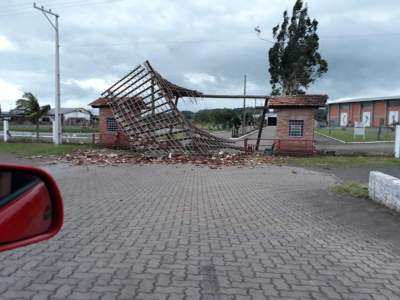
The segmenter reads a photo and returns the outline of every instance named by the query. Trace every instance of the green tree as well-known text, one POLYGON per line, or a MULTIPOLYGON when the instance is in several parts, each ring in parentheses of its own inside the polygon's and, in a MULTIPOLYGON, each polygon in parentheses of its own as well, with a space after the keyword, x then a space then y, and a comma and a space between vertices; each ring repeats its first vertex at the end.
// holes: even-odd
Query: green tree
POLYGON ((191 120, 192 120, 195 114, 195 113, 191 111, 187 111, 183 110, 185 111, 181 111, 183 115, 184 115, 186 119, 191 120))
POLYGON ((193 122, 197 124, 207 124, 220 127, 223 129, 229 128, 233 126, 233 120, 238 117, 235 111, 231 109, 223 108, 225 109, 212 109, 200 110, 194 115, 193 122))
POLYGON ((22 97, 22 98, 17 100, 16 103, 16 110, 20 110, 21 111, 30 119, 33 124, 36 124, 36 140, 39 141, 39 119, 47 113, 50 109, 50 105, 40 106, 38 99, 31 93, 29 92, 25 92, 22 97))
POLYGON ((325 107, 321 108, 320 108, 315 111, 315 120, 319 121, 320 122, 327 122, 327 108, 325 107))
POLYGON ((283 22, 273 28, 273 35, 275 42, 273 46, 269 51, 269 62, 270 66, 269 71, 271 77, 272 91, 272 95, 289 95, 304 94, 308 87, 324 74, 328 71, 328 64, 321 56, 319 52, 319 37, 317 34, 318 23, 316 19, 311 20, 309 16, 307 7, 302 0, 296 0, 291 18, 286 10, 283 14, 283 22))

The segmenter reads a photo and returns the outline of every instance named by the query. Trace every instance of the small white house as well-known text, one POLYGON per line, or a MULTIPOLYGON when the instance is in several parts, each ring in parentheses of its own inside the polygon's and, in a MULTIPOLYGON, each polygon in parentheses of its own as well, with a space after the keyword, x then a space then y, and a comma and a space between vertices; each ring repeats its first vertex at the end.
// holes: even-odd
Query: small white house
MULTIPOLYGON (((60 111, 63 124, 68 125, 90 125, 93 119, 93 114, 88 110, 84 108, 61 108, 60 111)), ((45 116, 41 118, 40 122, 45 123, 50 123, 55 114, 55 110, 54 109, 50 109, 50 110, 45 116)))

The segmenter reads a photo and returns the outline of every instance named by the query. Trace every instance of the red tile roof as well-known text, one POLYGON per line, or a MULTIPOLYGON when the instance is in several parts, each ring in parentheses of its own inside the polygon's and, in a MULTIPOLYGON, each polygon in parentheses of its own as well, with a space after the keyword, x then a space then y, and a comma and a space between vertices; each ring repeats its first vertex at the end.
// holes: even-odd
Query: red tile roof
POLYGON ((94 108, 108 107, 108 105, 109 107, 108 102, 106 98, 103 98, 101 97, 97 99, 89 104, 91 106, 94 108))
POLYGON ((272 108, 289 107, 320 107, 325 106, 328 96, 326 95, 297 95, 295 96, 277 96, 271 97, 268 103, 268 107, 272 108))

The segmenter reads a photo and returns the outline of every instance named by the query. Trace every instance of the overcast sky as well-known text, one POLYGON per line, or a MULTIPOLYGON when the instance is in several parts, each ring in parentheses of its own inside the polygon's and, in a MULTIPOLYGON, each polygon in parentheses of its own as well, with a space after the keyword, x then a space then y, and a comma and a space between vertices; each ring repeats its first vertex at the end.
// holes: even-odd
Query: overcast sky
MULTIPOLYGON (((270 44, 256 38, 254 27, 260 25, 264 39, 272 39, 271 28, 282 21, 282 12, 286 9, 291 10, 295 0, 195 0, 191 1, 143 0, 38 0, 38 4, 51 8, 60 14, 62 103, 63 107, 85 106, 100 95, 103 90, 137 65, 148 59, 161 74, 172 82, 207 93, 243 93, 243 75, 248 74, 247 94, 270 94, 270 89, 266 54, 270 44)), ((308 0, 309 15, 319 21, 320 51, 329 64, 329 72, 310 89, 309 93, 326 93, 332 99, 367 96, 385 96, 400 95, 400 0, 308 0)), ((32 2, 27 0, 8 0, 0 2, 0 104, 4 112, 15 106, 15 101, 25 91, 32 91, 40 100, 41 104, 54 104, 54 32, 42 14, 32 8, 32 2)), ((195 110, 214 107, 239 107, 242 103, 237 100, 201 100, 196 104, 185 104, 180 108, 195 110)))

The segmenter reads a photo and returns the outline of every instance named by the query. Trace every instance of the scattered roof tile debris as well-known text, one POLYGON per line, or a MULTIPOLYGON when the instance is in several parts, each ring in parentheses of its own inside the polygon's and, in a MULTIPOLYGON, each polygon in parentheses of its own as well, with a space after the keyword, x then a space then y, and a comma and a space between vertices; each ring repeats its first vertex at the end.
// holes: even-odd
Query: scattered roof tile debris
POLYGON ((231 166, 240 167, 253 167, 261 165, 271 164, 273 162, 281 161, 285 158, 277 158, 269 156, 265 156, 261 155, 257 156, 248 155, 241 153, 228 153, 221 151, 214 156, 190 155, 174 155, 170 154, 163 156, 151 158, 142 154, 133 153, 125 151, 115 151, 107 149, 95 149, 91 150, 77 150, 71 153, 57 158, 57 162, 64 162, 73 165, 81 165, 114 166, 124 164, 189 164, 199 166, 205 166, 214 169, 231 166))

